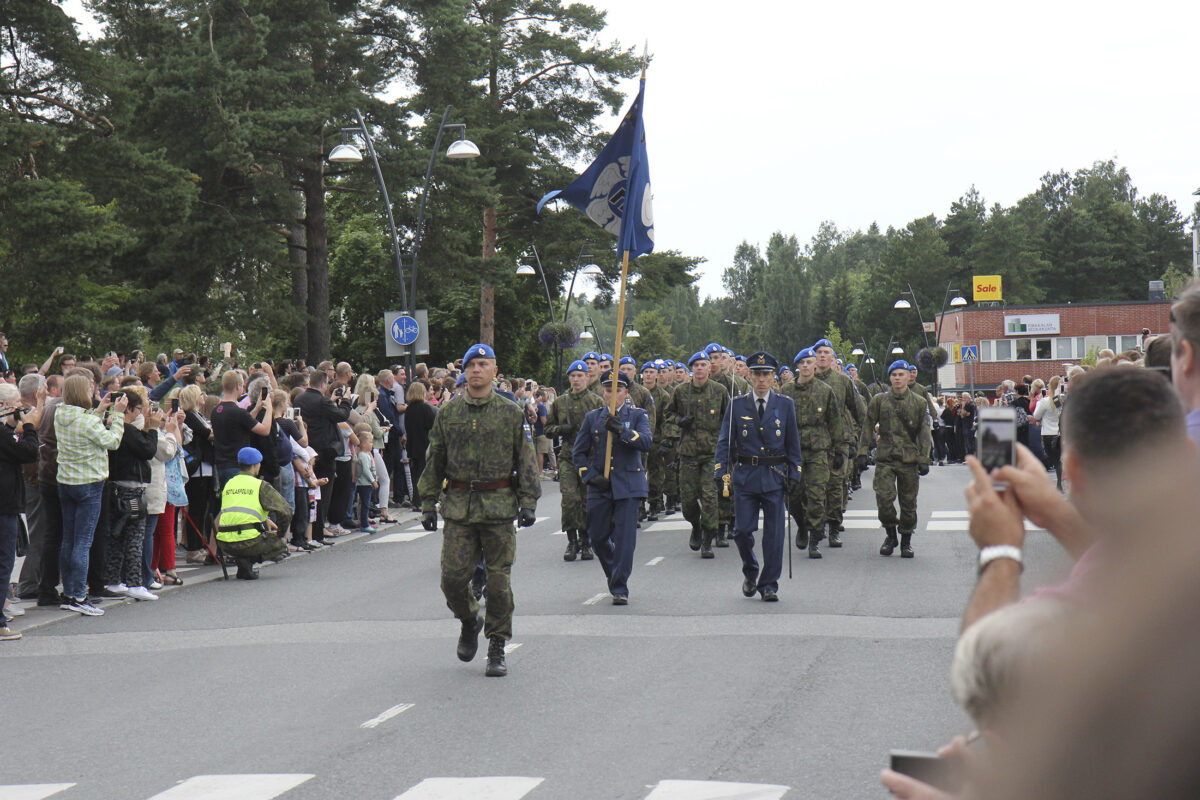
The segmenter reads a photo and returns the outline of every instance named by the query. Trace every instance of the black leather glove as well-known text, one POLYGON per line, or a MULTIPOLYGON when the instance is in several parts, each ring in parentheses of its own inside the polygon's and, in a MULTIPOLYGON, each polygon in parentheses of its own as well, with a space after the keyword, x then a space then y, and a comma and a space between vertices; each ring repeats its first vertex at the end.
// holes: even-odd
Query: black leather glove
POLYGON ((421 520, 423 529, 427 531, 436 531, 437 527, 437 516, 436 511, 426 511, 422 513, 422 518, 421 520))
POLYGON ((601 473, 597 472, 590 477, 588 481, 588 486, 596 488, 600 491, 608 491, 611 485, 610 480, 601 473))
POLYGON ((617 416, 610 415, 605 418, 605 428, 609 431, 619 436, 624 431, 624 426, 617 416))
POLYGON ((926 476, 929 472, 929 463, 922 463, 918 465, 918 474, 921 476, 926 476))
POLYGON ((864 455, 857 457, 856 461, 856 465, 859 471, 861 472, 866 470, 868 463, 868 456, 864 455))
POLYGON ((693 418, 689 416, 686 416, 677 418, 676 423, 681 430, 689 430, 692 426, 693 422, 693 418))
POLYGON ((535 523, 536 519, 534 510, 527 508, 520 508, 518 514, 517 523, 518 527, 532 527, 535 523))

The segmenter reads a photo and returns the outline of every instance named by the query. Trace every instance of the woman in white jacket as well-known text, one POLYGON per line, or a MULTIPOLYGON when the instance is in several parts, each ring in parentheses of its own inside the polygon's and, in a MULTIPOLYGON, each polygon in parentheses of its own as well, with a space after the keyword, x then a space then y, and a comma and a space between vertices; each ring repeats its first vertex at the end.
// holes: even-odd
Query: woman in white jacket
POLYGON ((1048 393, 1035 407, 1033 417, 1041 426, 1042 441, 1047 460, 1051 462, 1055 471, 1058 489, 1062 490, 1062 462, 1061 457, 1060 420, 1064 399, 1061 384, 1062 376, 1053 376, 1050 381, 1048 393))
MULTIPOLYGON (((167 503, 167 487, 166 468, 179 469, 179 463, 173 461, 181 446, 181 439, 190 440, 191 429, 183 425, 184 415, 182 411, 175 414, 165 414, 164 424, 159 437, 155 457, 150 461, 151 471, 150 483, 146 490, 147 517, 143 550, 143 570, 147 585, 156 590, 165 584, 178 585, 182 583, 175 572, 175 525, 176 507, 167 503)), ((186 471, 181 471, 186 482, 186 471)))

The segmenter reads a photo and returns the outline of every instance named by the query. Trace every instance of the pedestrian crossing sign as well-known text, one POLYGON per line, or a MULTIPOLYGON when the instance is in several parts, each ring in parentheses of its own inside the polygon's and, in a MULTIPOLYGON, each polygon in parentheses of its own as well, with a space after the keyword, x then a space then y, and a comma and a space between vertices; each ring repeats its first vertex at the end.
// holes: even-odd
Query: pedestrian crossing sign
POLYGON ((974 362, 978 362, 979 358, 978 353, 978 345, 970 346, 965 345, 961 347, 961 360, 963 363, 974 362))

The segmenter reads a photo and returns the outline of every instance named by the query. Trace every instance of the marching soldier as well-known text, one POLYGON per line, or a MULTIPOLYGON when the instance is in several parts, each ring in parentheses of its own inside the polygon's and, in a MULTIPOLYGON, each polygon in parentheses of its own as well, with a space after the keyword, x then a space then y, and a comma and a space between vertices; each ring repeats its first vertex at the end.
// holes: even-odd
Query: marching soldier
POLYGON ((735 505, 733 538, 742 560, 743 581, 742 592, 748 598, 759 592, 764 601, 777 602, 778 582, 781 573, 783 549, 787 545, 785 530, 786 485, 801 478, 801 448, 794 405, 790 399, 771 390, 777 365, 773 355, 759 351, 747 359, 753 383, 752 391, 739 396, 728 404, 717 445, 715 474, 725 487, 731 487, 735 505), (761 510, 764 520, 762 546, 763 558, 761 572, 754 550, 754 535, 761 510))
POLYGON ((600 354, 594 351, 589 351, 583 355, 582 360, 587 364, 588 370, 587 389, 593 392, 600 396, 599 381, 600 374, 599 365, 600 354))
POLYGON ((457 650, 458 659, 469 663, 476 655, 480 630, 489 638, 487 677, 507 675, 503 648, 512 635, 513 598, 510 581, 511 566, 515 558, 514 517, 521 528, 535 524, 535 507, 541 491, 532 440, 520 408, 493 391, 492 383, 497 373, 495 353, 489 345, 476 343, 463 356, 462 368, 466 378, 466 391, 443 405, 429 434, 427 463, 417 487, 423 504, 422 525, 426 530, 437 530, 436 504, 440 495, 444 525, 441 561, 441 587, 449 608, 462 625, 457 650), (471 591, 471 577, 482 555, 485 565, 488 596, 486 621, 479 619, 478 602, 471 591))
POLYGON ((926 404, 929 417, 925 424, 932 430, 934 424, 934 420, 938 418, 938 413, 933 403, 932 398, 925 386, 919 383, 918 378, 918 369, 915 364, 909 363, 909 376, 908 381, 909 389, 922 398, 926 404))
POLYGON ((654 403, 652 396, 648 388, 636 382, 637 368, 636 360, 629 356, 622 356, 620 360, 619 372, 627 377, 628 385, 628 398, 635 406, 648 412, 648 416, 653 417, 654 403))
POLYGON ((559 478, 561 498, 561 523, 568 540, 563 560, 572 563, 578 555, 583 560, 591 560, 593 556, 586 533, 585 508, 585 493, 572 460, 574 442, 586 413, 601 406, 604 401, 587 387, 589 372, 587 364, 580 359, 571 363, 568 368, 569 391, 556 398, 552 405, 545 430, 547 436, 562 438, 559 454, 559 478))
POLYGON ((646 457, 648 486, 648 499, 647 520, 656 522, 662 509, 665 474, 665 466, 658 440, 660 436, 658 407, 662 401, 658 383, 658 366, 662 361, 647 361, 641 365, 642 386, 650 393, 654 408, 649 414, 649 421, 654 444, 646 457))
POLYGON ((579 477, 587 487, 588 537, 604 571, 614 605, 628 605, 628 582, 632 569, 635 548, 639 506, 649 491, 642 455, 650 450, 653 440, 647 412, 628 401, 629 378, 623 373, 617 374, 617 409, 615 415, 609 413, 612 396, 609 372, 601 377, 606 405, 588 412, 573 445, 573 462, 578 465, 579 477), (608 478, 604 476, 606 456, 610 434, 612 439, 612 456, 608 478))
MULTIPOLYGON (((880 555, 890 556, 897 545, 898 532, 902 559, 915 556, 910 542, 917 522, 916 502, 919 486, 919 477, 928 474, 932 441, 929 428, 925 423, 926 405, 919 395, 909 389, 908 363, 899 359, 890 365, 888 373, 891 386, 889 392, 873 397, 867 411, 860 443, 860 453, 868 452, 878 436, 873 486, 876 497, 879 519, 886 532, 886 538, 880 549, 880 555), (899 519, 896 513, 895 503, 898 498, 900 508, 899 519)), ((865 466, 866 455, 859 455, 860 464, 865 466)))
POLYGON ((693 551, 700 550, 702 559, 714 558, 712 547, 718 531, 717 486, 714 477, 714 457, 720 425, 729 399, 728 392, 721 386, 709 380, 710 361, 704 351, 691 355, 687 365, 693 372, 691 381, 677 386, 667 407, 667 424, 676 426, 680 432, 678 452, 680 493, 684 516, 692 527, 689 545, 693 551))
MULTIPOLYGON (((735 362, 728 349, 713 341, 704 349, 711 363, 709 380, 718 384, 725 388, 731 398, 735 397, 750 391, 750 384, 744 379, 736 375, 732 366, 735 362)), ((728 538, 731 534, 734 510, 733 497, 723 492, 718 492, 719 529, 715 542, 717 547, 728 547, 728 538)))
MULTIPOLYGON (((821 559, 819 544, 824 537, 828 485, 834 466, 840 467, 843 454, 840 443, 844 440, 843 419, 840 403, 828 385, 815 379, 817 360, 812 348, 804 348, 795 356, 796 378, 780 390, 794 402, 804 463, 803 481, 791 486, 788 509, 798 524, 795 542, 798 549, 808 549, 810 559, 821 559)), ((831 540, 830 547, 840 547, 842 543, 831 540)))
POLYGON ((817 357, 816 378, 830 386, 838 400, 843 416, 843 441, 835 444, 841 452, 841 461, 831 465, 830 479, 827 490, 826 511, 826 523, 829 533, 830 548, 841 547, 840 536, 844 512, 848 498, 847 494, 850 460, 856 451, 860 427, 865 415, 865 403, 854 388, 849 378, 835 367, 835 355, 832 344, 828 339, 820 339, 811 347, 817 357), (839 464, 841 469, 832 469, 839 464))
POLYGON ((680 433, 677 425, 667 419, 667 409, 673 394, 678 385, 676 381, 676 370, 679 362, 668 360, 659 367, 659 382, 654 392, 657 421, 653 453, 663 465, 663 491, 666 497, 663 510, 666 515, 674 514, 680 507, 678 459, 678 448, 680 433))

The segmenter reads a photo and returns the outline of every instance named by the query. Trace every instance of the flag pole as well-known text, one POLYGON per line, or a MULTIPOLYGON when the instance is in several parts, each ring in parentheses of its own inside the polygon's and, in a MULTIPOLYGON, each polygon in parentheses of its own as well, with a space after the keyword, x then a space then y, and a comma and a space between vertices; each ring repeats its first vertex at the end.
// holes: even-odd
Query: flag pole
MULTIPOLYGON (((626 286, 630 257, 630 253, 627 248, 623 253, 618 312, 617 329, 613 359, 613 365, 610 378, 610 392, 609 411, 610 415, 616 415, 619 365, 621 355, 624 327, 626 291, 626 286)), ((613 433, 609 431, 606 438, 606 447, 604 473, 604 477, 608 478, 610 473, 613 442, 613 433)))

